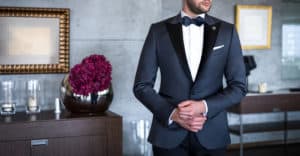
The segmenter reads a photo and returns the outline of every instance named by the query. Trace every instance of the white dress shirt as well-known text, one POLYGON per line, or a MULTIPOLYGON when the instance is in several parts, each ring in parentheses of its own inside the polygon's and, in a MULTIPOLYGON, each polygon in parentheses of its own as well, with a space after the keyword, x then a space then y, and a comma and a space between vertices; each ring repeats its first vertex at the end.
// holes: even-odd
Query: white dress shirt
MULTIPOLYGON (((195 81, 200 63, 201 63, 201 58, 203 53, 204 35, 204 25, 199 26, 192 24, 188 25, 190 26, 186 26, 182 25, 183 39, 186 56, 187 61, 191 74, 193 81, 195 81)), ((207 115, 208 109, 207 104, 205 100, 203 100, 206 110, 204 114, 202 115, 207 115)), ((189 16, 183 11, 181 11, 181 17, 187 16, 188 17, 193 18, 189 16)), ((175 110, 171 113, 169 120, 169 124, 172 124, 171 116, 172 116, 175 110)), ((197 15, 204 19, 205 17, 205 13, 197 15)))
MULTIPOLYGON (((189 24, 191 25, 187 26, 182 25, 183 38, 185 51, 186 55, 187 62, 190 70, 193 81, 195 81, 198 70, 200 64, 203 51, 204 31, 204 25, 198 26, 194 24, 189 24)), ((181 17, 187 16, 188 18, 189 16, 187 14, 182 11, 181 12, 181 17)), ((204 19, 205 17, 205 13, 198 15, 204 19)))

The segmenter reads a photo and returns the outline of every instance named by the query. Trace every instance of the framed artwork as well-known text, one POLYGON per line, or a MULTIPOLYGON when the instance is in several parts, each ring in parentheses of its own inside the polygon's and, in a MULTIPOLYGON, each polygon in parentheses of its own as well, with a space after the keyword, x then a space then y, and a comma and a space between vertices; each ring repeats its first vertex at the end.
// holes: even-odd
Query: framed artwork
POLYGON ((69 34, 70 24, 69 19, 70 13, 69 9, 59 8, 28 8, 6 7, 0 7, 0 74, 33 73, 63 73, 69 71, 69 34))
POLYGON ((300 22, 288 21, 289 22, 284 22, 282 26, 282 46, 281 67, 281 78, 284 80, 299 80, 300 78, 300 35, 299 37, 300 31, 300 22))
POLYGON ((271 48, 271 44, 272 22, 272 8, 271 6, 249 5, 237 5, 236 8, 236 26, 241 42, 242 48, 243 50, 260 49, 267 49, 271 48))

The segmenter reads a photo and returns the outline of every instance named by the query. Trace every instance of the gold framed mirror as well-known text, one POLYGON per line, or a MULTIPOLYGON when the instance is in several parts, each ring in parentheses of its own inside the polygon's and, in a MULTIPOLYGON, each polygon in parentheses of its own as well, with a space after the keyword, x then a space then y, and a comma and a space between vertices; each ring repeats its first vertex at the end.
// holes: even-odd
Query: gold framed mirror
POLYGON ((69 44, 70 22, 70 10, 65 8, 30 8, 8 7, 0 7, 0 74, 14 74, 37 73, 64 73, 69 71, 69 44))
POLYGON ((270 49, 271 47, 272 22, 272 6, 256 5, 237 5, 236 8, 236 22, 235 22, 237 30, 238 31, 241 42, 242 48, 243 50, 264 49, 270 49))

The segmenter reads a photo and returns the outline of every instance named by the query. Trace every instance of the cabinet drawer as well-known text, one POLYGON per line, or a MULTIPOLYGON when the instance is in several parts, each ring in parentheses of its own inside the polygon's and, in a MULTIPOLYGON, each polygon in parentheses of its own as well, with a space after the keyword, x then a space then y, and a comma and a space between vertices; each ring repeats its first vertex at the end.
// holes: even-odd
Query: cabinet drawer
POLYGON ((0 156, 65 156, 122 156, 122 117, 109 111, 101 114, 72 114, 63 111, 59 118, 55 117, 53 111, 47 111, 31 116, 24 113, 26 112, 18 112, 13 116, 5 117, 0 115, 0 156))
POLYGON ((21 140, 30 140, 44 138, 52 138, 65 137, 80 136, 97 135, 102 136, 106 135, 106 125, 110 122, 102 118, 97 118, 93 119, 85 119, 65 120, 61 120, 42 122, 27 122, 16 124, 10 124, 0 125, 0 141, 21 140))
POLYGON ((0 156, 30 156, 30 146, 28 141, 17 141, 13 142, 0 142, 0 156))
POLYGON ((48 139, 48 143, 47 144, 37 145, 31 146, 31 156, 94 156, 107 155, 107 138, 103 136, 84 136, 80 137, 74 137, 60 138, 56 138, 48 139))

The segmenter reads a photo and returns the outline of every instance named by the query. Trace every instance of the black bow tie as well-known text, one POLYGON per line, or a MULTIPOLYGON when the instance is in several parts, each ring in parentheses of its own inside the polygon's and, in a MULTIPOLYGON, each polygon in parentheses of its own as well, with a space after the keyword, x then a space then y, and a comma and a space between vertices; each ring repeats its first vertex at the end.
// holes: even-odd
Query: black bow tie
POLYGON ((181 20, 181 24, 185 26, 189 26, 190 24, 194 24, 198 26, 202 26, 200 25, 205 24, 205 20, 201 17, 199 16, 195 18, 192 19, 186 16, 184 16, 181 20))

